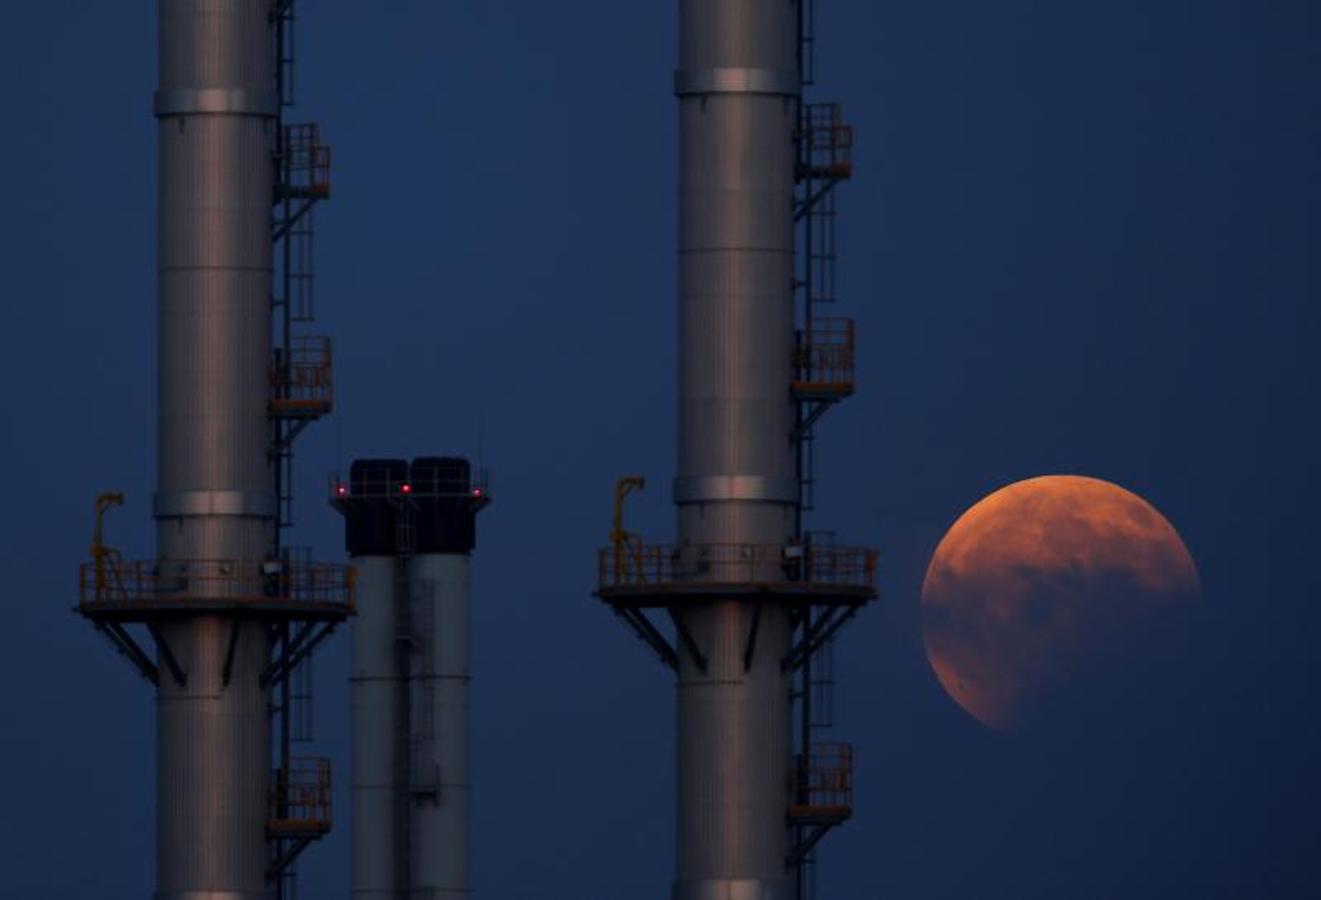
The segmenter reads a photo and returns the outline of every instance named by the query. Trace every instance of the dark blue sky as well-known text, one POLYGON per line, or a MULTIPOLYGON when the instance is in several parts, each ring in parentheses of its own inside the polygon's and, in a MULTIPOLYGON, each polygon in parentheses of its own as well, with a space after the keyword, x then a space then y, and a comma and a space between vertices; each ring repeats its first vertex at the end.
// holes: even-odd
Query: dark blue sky
MULTIPOLYGON (((860 392, 822 427, 818 526, 880 549, 885 599, 854 623, 838 648, 837 735, 857 745, 857 818, 823 844, 823 898, 1297 897, 1316 882, 1321 611, 1315 560, 1318 244, 1321 12, 1306 0, 821 1, 818 99, 840 99, 857 130, 856 177, 842 195, 840 296, 860 323, 860 392), (916 593, 930 551, 961 510, 1003 483, 1050 471, 1095 474, 1143 494, 1179 527, 1200 568, 1206 600, 1195 621, 1130 676, 1131 708, 1080 718, 1050 733, 1007 738, 984 731, 945 697, 924 662, 916 593)), ((637 471, 653 481, 632 510, 635 526, 661 539, 671 534, 675 371, 675 3, 516 0, 302 2, 300 114, 320 121, 335 150, 334 200, 318 215, 320 327, 336 337, 339 412, 301 438, 299 541, 340 559, 339 522, 322 501, 326 473, 357 455, 478 452, 495 473, 497 502, 481 519, 475 593, 475 880, 482 897, 605 900, 666 896, 672 868, 672 688, 669 676, 589 593, 615 475, 637 471)), ((152 693, 70 609, 98 490, 128 491, 110 534, 128 555, 150 556, 154 410, 155 3, 11 4, 0 38, 6 116, 0 168, 8 176, 3 229, 5 434, 7 639, 0 661, 0 834, 6 895, 84 900, 147 897, 152 884, 152 693)), ((339 830, 304 860, 304 898, 347 897, 347 641, 340 635, 319 659, 318 745, 337 758, 339 830)))

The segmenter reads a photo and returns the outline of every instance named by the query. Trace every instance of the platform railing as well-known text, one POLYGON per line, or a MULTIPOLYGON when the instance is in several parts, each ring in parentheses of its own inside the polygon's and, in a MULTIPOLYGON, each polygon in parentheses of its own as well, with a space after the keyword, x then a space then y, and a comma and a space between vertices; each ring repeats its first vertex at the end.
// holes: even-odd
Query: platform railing
POLYGON ((293 338, 287 351, 288 359, 276 359, 271 368, 271 411, 281 415, 321 415, 329 412, 333 405, 333 370, 330 338, 321 336, 299 336, 293 338))
POLYGON ((856 337, 854 319, 843 317, 820 317, 812 320, 810 328, 799 335, 799 341, 794 350, 794 393, 839 394, 851 394, 854 387, 856 337))
POLYGON ((842 742, 812 744, 809 754, 800 755, 794 794, 790 806, 790 818, 847 818, 853 811, 853 749, 851 744, 842 742))
POLYGON ((743 584, 771 584, 787 582, 855 588, 873 588, 875 583, 876 555, 870 548, 722 543, 693 545, 681 548, 671 544, 626 544, 602 548, 598 554, 598 585, 600 589, 743 584))
POLYGON ((356 499, 361 500, 406 500, 471 498, 479 500, 490 497, 490 477, 486 469, 472 469, 468 478, 429 478, 415 483, 409 478, 381 477, 350 479, 337 474, 331 475, 329 481, 329 495, 332 502, 356 499))
POLYGON ((320 142, 319 128, 314 122, 286 125, 283 150, 284 156, 283 163, 285 186, 294 196, 324 198, 329 196, 331 184, 331 148, 320 142))
POLYGON ((104 610, 146 604, 182 604, 197 602, 303 604, 352 608, 355 600, 355 573, 352 567, 337 564, 239 560, 117 560, 110 564, 91 562, 81 565, 79 587, 80 607, 85 610, 104 610))
POLYGON ((803 168, 800 174, 823 179, 848 179, 852 172, 853 128, 843 122, 840 104, 835 102, 809 104, 805 106, 802 127, 797 130, 796 138, 800 145, 803 168))
POLYGON ((332 801, 331 768, 329 759, 317 757, 292 757, 290 761, 289 770, 277 769, 273 772, 270 786, 268 831, 274 834, 295 834, 324 833, 330 830, 332 822, 332 801))

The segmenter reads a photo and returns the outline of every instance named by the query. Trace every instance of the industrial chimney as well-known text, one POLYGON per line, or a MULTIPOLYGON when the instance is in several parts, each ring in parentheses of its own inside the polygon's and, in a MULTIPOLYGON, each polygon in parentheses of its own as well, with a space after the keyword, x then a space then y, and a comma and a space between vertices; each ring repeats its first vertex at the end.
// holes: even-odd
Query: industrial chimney
MULTIPOLYGON (((826 534, 804 530, 804 514, 811 509, 813 429, 823 413, 853 390, 853 323, 815 315, 833 257, 833 186, 847 174, 851 132, 838 122, 837 107, 806 104, 800 91, 811 80, 812 10, 794 0, 679 0, 679 67, 674 80, 679 106, 679 459, 673 489, 679 539, 672 545, 648 545, 624 531, 618 513, 611 546, 600 553, 598 593, 678 675, 677 862, 672 900, 785 900, 809 897, 810 879, 804 868, 822 835, 851 815, 852 748, 813 741, 812 695, 820 689, 809 668, 842 624, 874 596, 875 554, 868 549, 837 547, 826 534), (664 610, 673 626, 672 640, 647 611, 664 610)), ((616 506, 637 482, 621 480, 616 506)))
POLYGON ((359 615, 355 625, 352 679, 353 739, 353 855, 352 896, 365 900, 424 897, 457 898, 469 895, 468 803, 469 563, 475 544, 475 516, 490 501, 484 480, 473 478, 467 459, 426 456, 411 463, 387 459, 354 461, 348 482, 335 484, 331 503, 345 515, 346 547, 358 571, 359 615))
POLYGON ((308 234, 310 207, 329 194, 328 153, 311 125, 285 125, 293 7, 291 0, 159 0, 159 84, 154 103, 159 135, 158 380, 156 559, 130 563, 101 542, 101 516, 120 496, 98 497, 93 562, 82 566, 79 609, 156 688, 157 900, 269 900, 284 893, 295 856, 330 828, 329 762, 291 757, 289 677, 353 607, 352 574, 347 568, 299 561, 282 546, 280 529, 287 521, 292 440, 308 423, 331 410, 329 341, 293 335, 294 243, 308 234))

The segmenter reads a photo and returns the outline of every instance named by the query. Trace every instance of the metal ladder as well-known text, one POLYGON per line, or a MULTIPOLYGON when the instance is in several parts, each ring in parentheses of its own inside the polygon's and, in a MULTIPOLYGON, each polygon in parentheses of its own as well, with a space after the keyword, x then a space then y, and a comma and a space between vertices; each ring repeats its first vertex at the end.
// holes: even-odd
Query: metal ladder
POLYGON ((295 0, 273 0, 271 14, 276 33, 277 75, 281 107, 295 106, 296 98, 295 63, 296 59, 295 18, 295 0))
POLYGON ((435 583, 424 581, 421 585, 414 585, 415 591, 411 601, 414 611, 412 618, 412 651, 415 662, 412 672, 412 697, 410 787, 415 802, 421 798, 429 798, 434 802, 439 793, 439 773, 436 753, 435 690, 435 583))
POLYGON ((816 0, 799 0, 799 22, 798 26, 799 38, 798 47, 800 84, 805 87, 815 84, 816 14, 816 0))
MULTIPOLYGON (((281 113, 276 124, 276 182, 273 186, 271 229, 276 251, 278 293, 273 291, 270 302, 275 350, 271 364, 284 369, 282 383, 291 384, 288 369, 292 359, 292 323, 310 321, 313 314, 313 228, 311 203, 297 213, 287 194, 289 139, 281 113)), ((282 533, 293 525, 293 442, 310 420, 298 421, 272 416, 270 455, 275 472, 277 505, 275 551, 286 562, 292 553, 283 547, 282 533)), ((281 770, 289 772, 288 742, 307 743, 313 739, 313 695, 314 673, 309 653, 283 681, 280 711, 288 738, 281 755, 281 770)), ((277 91, 281 109, 295 105, 295 0, 271 0, 270 19, 276 67, 277 91)), ((280 872, 276 885, 278 900, 298 900, 298 878, 296 861, 291 859, 280 872)))
MULTIPOLYGON (((836 205, 834 188, 838 179, 815 167, 816 137, 812 132, 816 122, 814 106, 800 100, 797 134, 797 174, 795 188, 795 224, 800 229, 799 252, 802 267, 794 282, 802 316, 798 341, 810 346, 816 306, 836 303, 836 205)), ((811 753, 815 734, 834 725, 834 645, 831 637, 802 665, 794 694, 800 706, 799 751, 804 760, 811 753)), ((809 546, 833 544, 833 533, 805 532, 805 514, 815 509, 815 424, 835 401, 828 399, 798 399, 795 432, 799 494, 796 532, 809 546)), ((798 45, 799 81, 803 87, 814 85, 816 70, 816 0, 799 0, 798 45)), ((817 862, 814 848, 802 856, 797 863, 797 900, 813 900, 817 895, 817 862)), ((819 610, 807 607, 802 627, 809 627, 819 610)), ((807 833, 800 829, 799 840, 807 833)))
POLYGON ((313 655, 309 654, 298 663, 291 674, 290 708, 291 722, 291 741, 295 743, 309 743, 315 740, 314 729, 314 684, 313 655))
POLYGON ((815 201, 807 204, 805 228, 807 235, 805 260, 807 267, 804 275, 808 315, 817 304, 833 304, 837 300, 835 271, 837 259, 836 250, 836 213, 835 190, 829 189, 816 195, 815 201))

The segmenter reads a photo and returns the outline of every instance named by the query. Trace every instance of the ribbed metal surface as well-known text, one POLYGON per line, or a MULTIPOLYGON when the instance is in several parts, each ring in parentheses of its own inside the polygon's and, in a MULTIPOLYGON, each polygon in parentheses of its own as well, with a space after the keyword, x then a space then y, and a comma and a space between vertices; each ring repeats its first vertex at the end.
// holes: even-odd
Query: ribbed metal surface
MULTIPOLYGON (((680 146, 679 302, 680 306, 679 479, 752 476, 772 483, 796 477, 791 435, 794 414, 789 390, 793 341, 793 98, 765 92, 685 94, 679 98, 680 146)), ((787 609, 772 602, 764 605, 752 668, 744 672, 744 652, 754 607, 729 601, 687 605, 678 613, 710 660, 704 673, 682 652, 678 684, 678 831, 675 900, 786 900, 794 891, 785 869, 790 837, 786 822, 792 748, 790 683, 779 666, 792 638, 787 609)), ((680 0, 680 84, 738 84, 740 79, 705 75, 708 70, 744 68, 791 74, 796 68, 796 4, 787 0, 680 0)), ((794 535, 793 502, 714 499, 679 506, 679 546, 712 543, 784 544, 794 535)), ((762 73, 742 79, 748 83, 785 82, 762 73)), ((772 565, 760 576, 775 581, 783 577, 772 565)))
POLYGON ((241 625, 230 685, 220 684, 232 622, 217 617, 164 626, 162 632, 190 677, 183 688, 163 672, 157 698, 158 890, 165 893, 224 889, 246 898, 269 897, 265 881, 267 850, 269 715, 266 690, 257 682, 269 653, 264 628, 255 622, 241 625))
POLYGON ((358 610, 353 627, 353 656, 351 680, 352 731, 351 780, 352 806, 352 896, 364 900, 394 900, 403 886, 397 877, 396 842, 406 837, 397 830, 397 809, 402 787, 398 783, 396 750, 405 724, 398 721, 398 696, 402 687, 395 659, 400 638, 396 596, 396 559, 386 556, 355 557, 358 592, 358 610))
POLYGON ((413 845, 411 854, 413 895, 444 900, 470 896, 468 823, 469 789, 468 695, 470 678, 469 653, 469 557, 465 554, 427 554, 414 557, 411 582, 415 625, 427 631, 416 636, 412 686, 414 702, 413 726, 415 779, 425 786, 434 777, 435 792, 417 791, 412 810, 413 845))
POLYGON ((700 672, 688 654, 681 654, 678 690, 679 847, 676 898, 709 883, 737 880, 762 882, 767 896, 777 896, 774 891, 788 889, 783 864, 789 849, 785 821, 789 786, 792 725, 788 684, 780 671, 780 661, 788 647, 790 626, 786 608, 768 603, 762 611, 757 651, 750 671, 744 672, 744 651, 753 613, 752 604, 723 602, 703 605, 683 617, 708 659, 707 672, 700 672))
MULTIPOLYGON (((266 451, 271 257, 269 214, 272 185, 272 119, 245 113, 192 113, 173 104, 159 119, 159 358, 158 491, 215 491, 270 495, 273 481, 266 451)), ((164 634, 189 679, 181 688, 163 673, 158 696, 158 897, 252 899, 274 896, 265 879, 268 851, 265 835, 270 742, 267 694, 258 681, 269 654, 262 626, 241 622, 230 684, 221 684, 231 620, 200 618, 169 625, 164 634)), ((268 0, 160 0, 160 92, 214 89, 269 92, 275 88, 268 0)), ((167 515, 158 518, 158 554, 162 559, 241 560, 257 564, 272 553, 274 522, 258 515, 167 515)))
POLYGON ((681 70, 726 67, 746 67, 779 70, 796 70, 797 0, 680 0, 679 57, 681 70))

